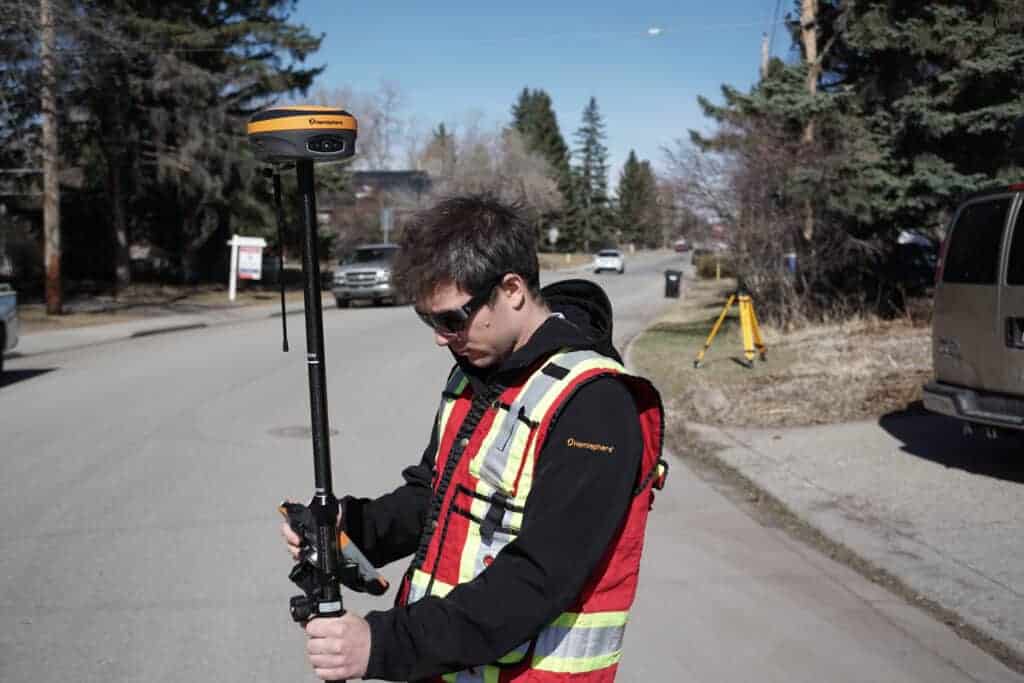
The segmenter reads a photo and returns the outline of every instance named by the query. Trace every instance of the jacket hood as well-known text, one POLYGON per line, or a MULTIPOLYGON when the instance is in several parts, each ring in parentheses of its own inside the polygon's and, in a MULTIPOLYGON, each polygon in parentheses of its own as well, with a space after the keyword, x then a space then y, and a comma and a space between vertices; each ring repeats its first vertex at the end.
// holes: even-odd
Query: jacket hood
POLYGON ((568 348, 574 350, 591 349, 622 363, 621 357, 612 342, 613 318, 611 302, 602 288, 591 281, 578 279, 555 282, 541 290, 542 297, 552 312, 552 316, 542 324, 526 344, 512 354, 497 368, 477 368, 456 355, 456 360, 470 378, 480 382, 508 373, 516 373, 532 366, 540 360, 559 350, 568 348))
POLYGON ((574 279, 554 283, 542 289, 542 295, 552 312, 562 314, 568 322, 572 324, 583 338, 580 342, 564 344, 568 347, 593 349, 622 363, 620 355, 613 345, 613 313, 611 303, 606 293, 599 285, 587 280, 574 279))

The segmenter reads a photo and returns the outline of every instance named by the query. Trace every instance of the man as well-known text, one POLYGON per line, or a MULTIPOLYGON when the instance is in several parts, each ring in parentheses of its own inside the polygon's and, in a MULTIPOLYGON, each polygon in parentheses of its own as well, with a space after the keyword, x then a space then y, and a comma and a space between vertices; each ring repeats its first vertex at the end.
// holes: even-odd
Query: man
MULTIPOLYGON (((600 287, 578 279, 540 288, 534 228, 513 209, 487 196, 449 199, 422 213, 405 231, 394 273, 439 346, 448 347, 456 362, 445 388, 428 445, 419 464, 404 470, 405 485, 377 499, 344 498, 340 523, 375 566, 413 555, 393 609, 308 622, 307 655, 321 679, 440 680, 501 681, 613 680, 621 654, 625 622, 635 593, 645 525, 655 483, 660 487, 663 414, 658 394, 647 381, 627 374, 611 341, 611 305, 600 287)), ((294 557, 298 552, 299 537, 285 524, 282 529, 294 557)))

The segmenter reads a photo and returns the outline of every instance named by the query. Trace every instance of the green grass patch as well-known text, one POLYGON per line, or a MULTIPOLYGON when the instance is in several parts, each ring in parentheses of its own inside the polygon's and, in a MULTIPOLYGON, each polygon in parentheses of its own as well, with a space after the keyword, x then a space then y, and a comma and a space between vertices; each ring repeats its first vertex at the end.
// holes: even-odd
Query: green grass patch
MULTIPOLYGON (((639 371, 653 381, 667 402, 677 405, 686 397, 702 390, 717 388, 728 397, 748 395, 753 388, 771 383, 773 377, 786 372, 798 358, 798 349, 782 346, 774 349, 766 338, 767 360, 762 362, 755 347, 753 368, 747 368, 738 305, 734 303, 704 355, 700 368, 695 368, 694 363, 719 317, 724 303, 713 289, 697 293, 691 290, 689 298, 680 307, 652 325, 633 344, 632 359, 639 371)), ((766 337, 766 330, 761 328, 762 337, 766 337)))

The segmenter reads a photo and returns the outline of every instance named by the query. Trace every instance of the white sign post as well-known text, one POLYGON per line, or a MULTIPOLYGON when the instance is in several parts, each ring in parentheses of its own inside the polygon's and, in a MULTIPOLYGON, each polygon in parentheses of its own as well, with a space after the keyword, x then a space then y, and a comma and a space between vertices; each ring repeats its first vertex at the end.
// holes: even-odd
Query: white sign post
POLYGON ((262 273, 262 249, 268 245, 263 238, 255 237, 246 237, 235 234, 227 243, 231 250, 230 259, 229 288, 229 300, 234 301, 236 297, 237 279, 243 279, 260 280, 262 273))
POLYGON ((391 230, 392 230, 392 208, 388 207, 382 207, 380 210, 380 219, 383 235, 383 242, 388 244, 391 230))

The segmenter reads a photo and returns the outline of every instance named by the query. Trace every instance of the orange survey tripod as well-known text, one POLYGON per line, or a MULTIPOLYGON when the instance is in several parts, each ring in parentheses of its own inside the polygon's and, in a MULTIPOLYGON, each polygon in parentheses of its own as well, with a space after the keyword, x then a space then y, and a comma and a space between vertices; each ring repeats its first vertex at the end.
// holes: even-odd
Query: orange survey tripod
POLYGON ((751 296, 741 290, 731 294, 700 352, 694 362, 694 368, 700 368, 705 354, 710 347, 716 335, 720 329, 733 303, 738 299, 739 303, 739 310, 745 357, 744 364, 748 369, 752 368, 755 355, 755 346, 759 353, 761 362, 766 360, 766 348, 763 342, 760 329, 754 309, 751 296))

